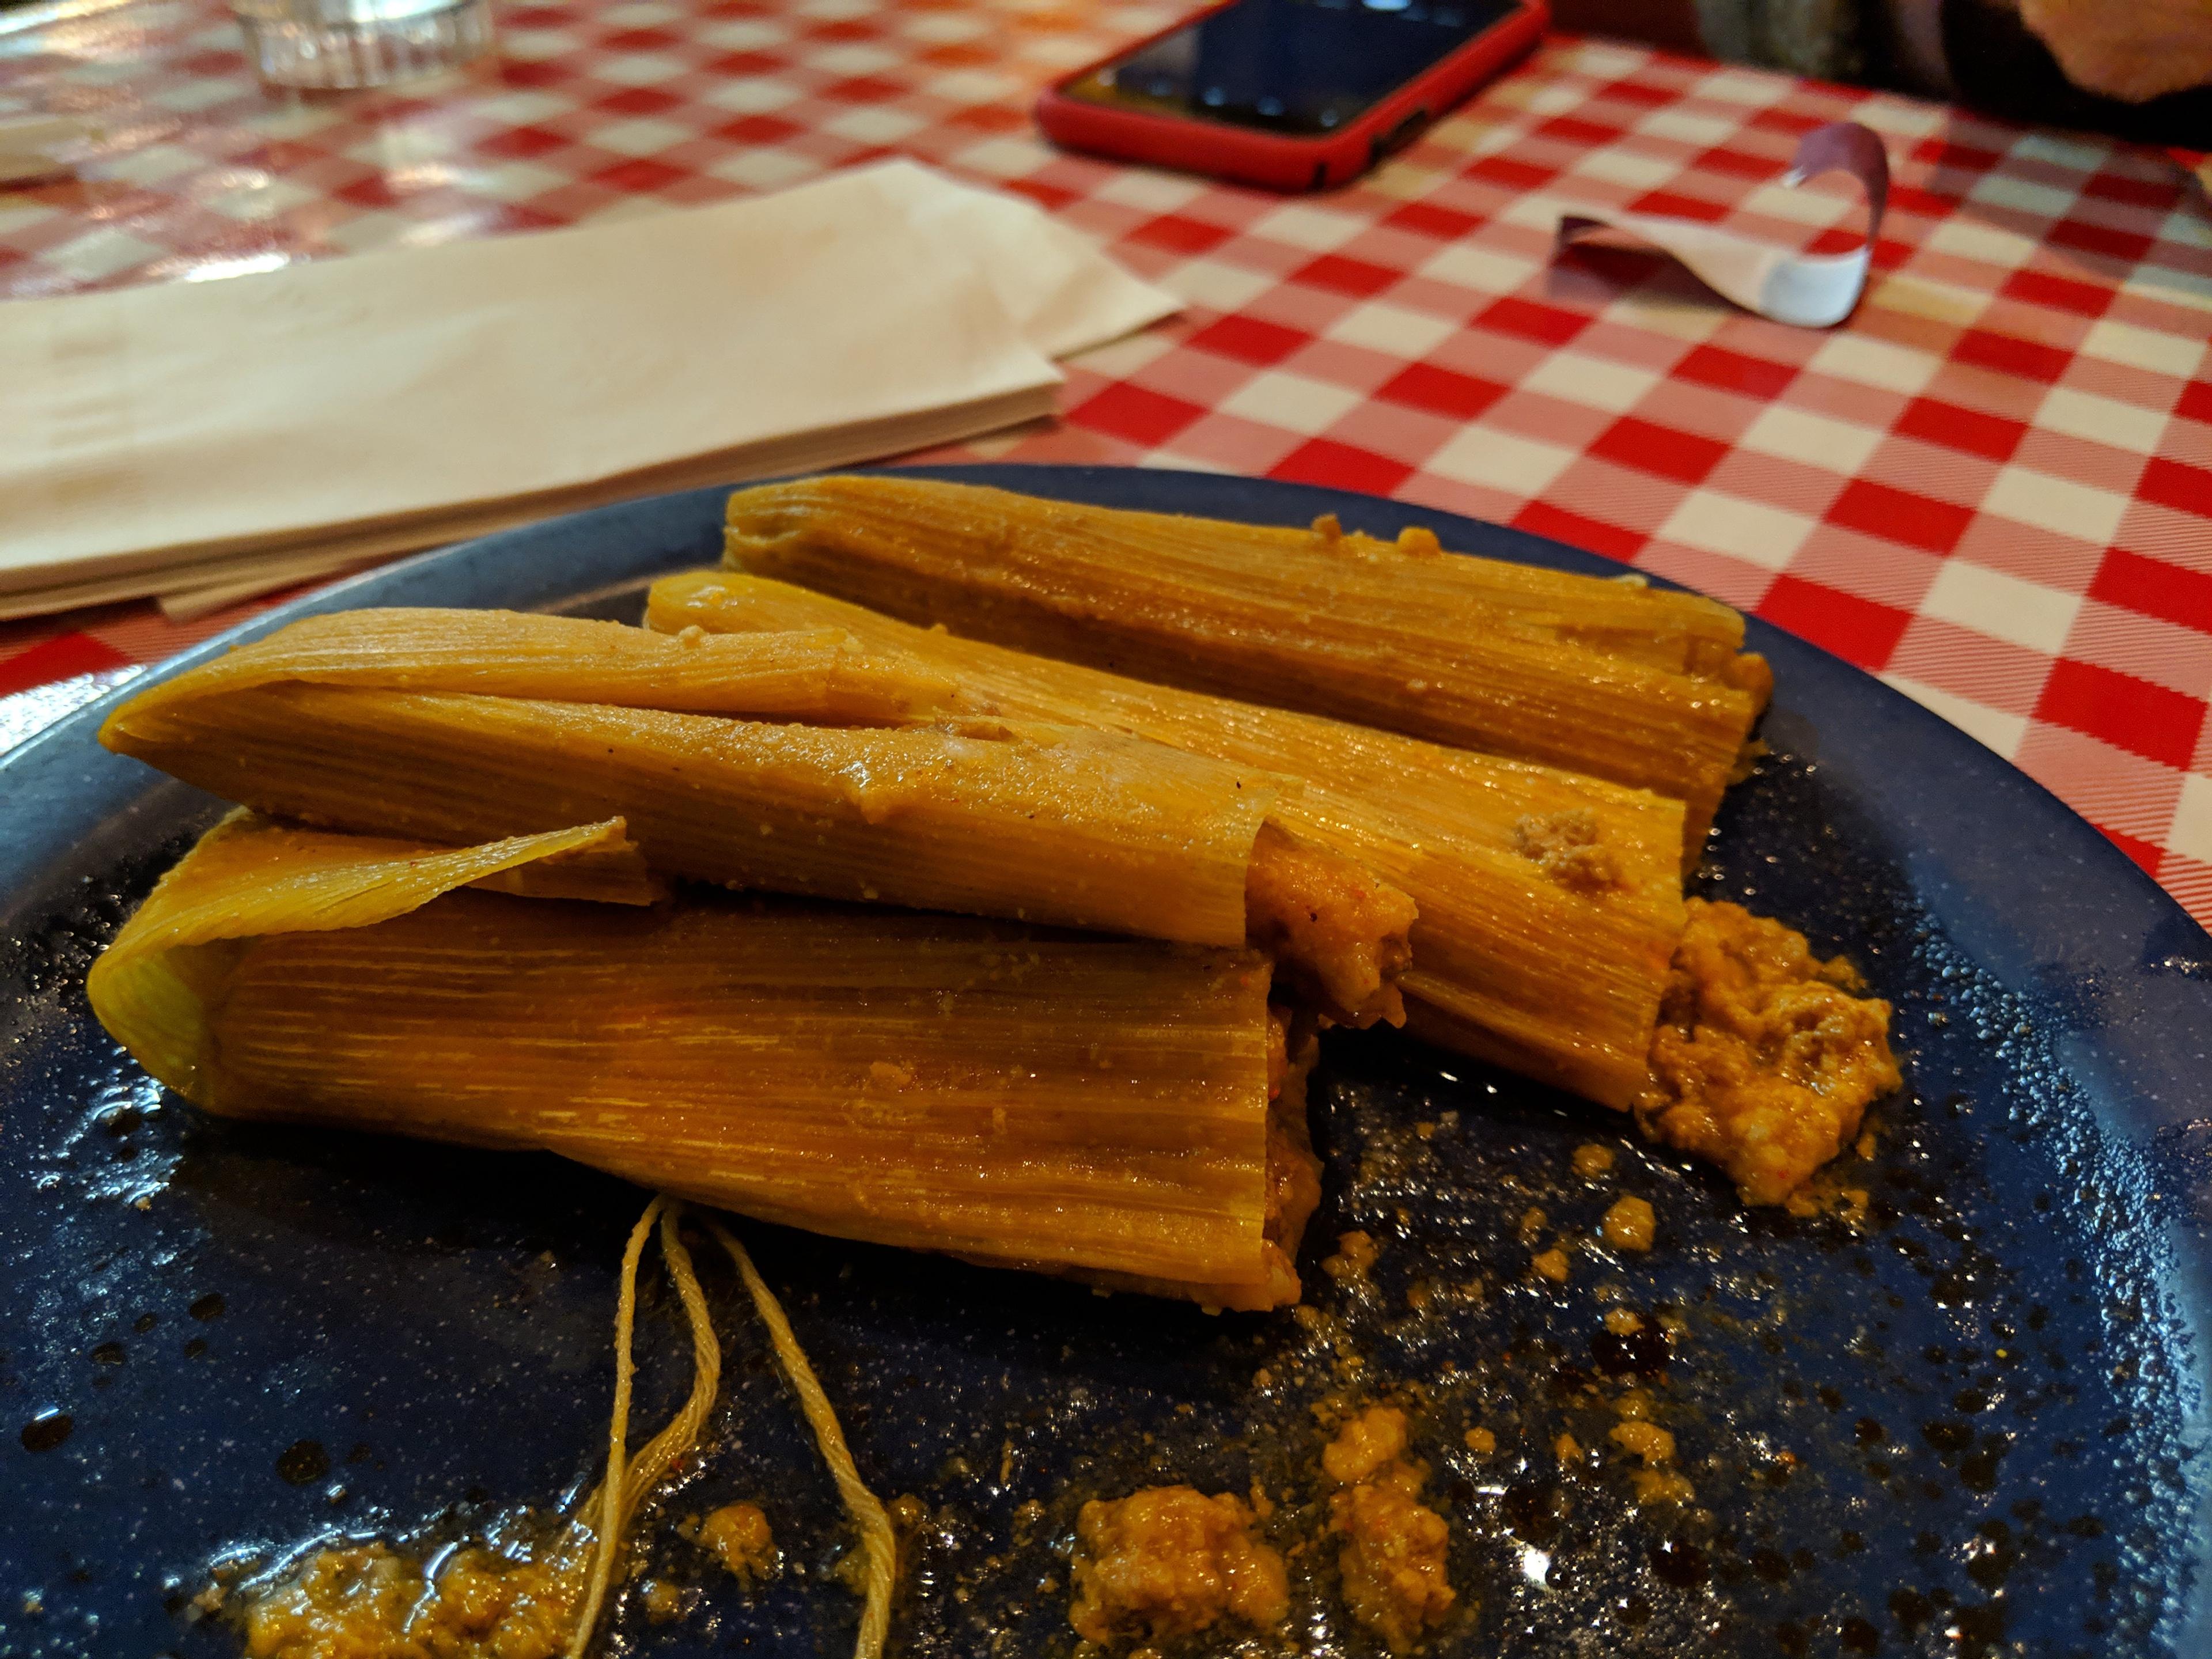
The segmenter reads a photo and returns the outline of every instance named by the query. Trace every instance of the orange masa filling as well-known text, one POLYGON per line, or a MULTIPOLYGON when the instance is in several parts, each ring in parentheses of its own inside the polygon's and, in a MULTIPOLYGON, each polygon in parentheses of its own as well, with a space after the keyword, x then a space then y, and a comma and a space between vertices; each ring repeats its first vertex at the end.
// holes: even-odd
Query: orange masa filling
POLYGON ((1187 1486, 1146 1488, 1118 1500, 1091 1500, 1079 1512, 1073 1571, 1076 1593, 1068 1616, 1078 1635, 1104 1645, 1139 1636, 1149 1641, 1171 1641, 1199 1634, 1226 1619, 1263 1628, 1279 1625, 1288 1612, 1288 1589, 1284 1561, 1277 1551, 1252 1536, 1253 1511, 1231 1495, 1206 1496, 1187 1486))

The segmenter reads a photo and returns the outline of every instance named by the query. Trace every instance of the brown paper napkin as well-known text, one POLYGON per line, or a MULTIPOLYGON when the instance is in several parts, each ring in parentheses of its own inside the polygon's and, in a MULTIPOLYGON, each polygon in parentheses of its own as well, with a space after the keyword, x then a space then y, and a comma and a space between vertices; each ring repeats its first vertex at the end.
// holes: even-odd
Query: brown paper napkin
POLYGON ((1027 203, 959 184, 897 161, 731 204, 581 228, 360 256, 249 276, 0 304, 0 616, 157 593, 179 609, 204 608, 370 559, 647 491, 853 463, 979 434, 1049 412, 1060 376, 1050 362, 1168 315, 1176 305, 1027 203))

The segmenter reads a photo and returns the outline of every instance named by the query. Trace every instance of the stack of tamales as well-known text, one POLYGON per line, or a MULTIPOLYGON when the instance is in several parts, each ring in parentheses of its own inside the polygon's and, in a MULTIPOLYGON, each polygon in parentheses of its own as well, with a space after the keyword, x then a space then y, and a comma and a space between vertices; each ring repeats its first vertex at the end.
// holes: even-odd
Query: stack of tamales
POLYGON ((206 1109, 556 1152, 662 1190, 813 1230, 1253 1309, 1296 1300, 1297 1238, 1318 1195, 1301 1084, 1316 1026, 1388 1021, 1620 1109, 1649 1089, 1655 1023, 1686 919, 1680 872, 1740 754, 1764 686, 1733 613, 1700 600, 1439 556, 1430 544, 1117 514, 907 479, 826 479, 738 493, 731 504, 731 572, 672 576, 654 589, 645 628, 498 612, 368 611, 307 620, 148 690, 111 717, 102 740, 241 806, 169 873, 93 973, 100 1018, 156 1076, 206 1109))

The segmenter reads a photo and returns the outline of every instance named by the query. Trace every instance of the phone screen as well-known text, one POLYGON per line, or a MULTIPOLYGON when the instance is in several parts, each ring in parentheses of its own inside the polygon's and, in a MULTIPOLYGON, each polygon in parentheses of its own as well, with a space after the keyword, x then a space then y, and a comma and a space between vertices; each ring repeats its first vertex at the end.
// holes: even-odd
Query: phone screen
POLYGON ((1337 131, 1395 90, 1520 9, 1516 0, 1241 0, 1105 65, 1066 87, 1067 96, 1133 109, 1309 137, 1337 131))

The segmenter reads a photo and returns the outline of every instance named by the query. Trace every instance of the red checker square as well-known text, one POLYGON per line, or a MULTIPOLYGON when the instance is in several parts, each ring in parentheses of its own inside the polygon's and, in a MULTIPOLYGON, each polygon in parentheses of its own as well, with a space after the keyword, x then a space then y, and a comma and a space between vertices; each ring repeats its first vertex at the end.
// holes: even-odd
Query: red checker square
POLYGON ((1113 386, 1070 410, 1067 418, 1073 422, 1106 432, 1147 447, 1156 447, 1199 419, 1206 412, 1195 404, 1127 383, 1113 386))
POLYGON ((664 91, 650 87, 632 87, 623 88, 596 101, 595 107, 613 112, 633 116, 648 116, 659 113, 681 104, 682 100, 664 91))
POLYGON ((1219 321, 1210 323, 1185 341, 1187 345, 1245 362, 1273 365, 1313 340, 1312 334, 1276 323, 1266 323, 1255 316, 1225 316, 1219 321))
POLYGON ((2087 181, 2081 189, 2083 196, 2152 209, 2162 215, 2178 206, 2183 187, 2179 175, 2166 168, 2155 177, 2141 176, 2106 168, 2087 181))
POLYGON ((2207 425, 2207 430, 2187 435, 2191 445, 2199 453, 2212 454, 2212 380, 2201 379, 2190 381, 2184 388, 2175 405, 2173 414, 2182 418, 2207 425))
POLYGON ((1633 199, 1626 205, 1629 211, 1715 222, 1727 216, 1729 210, 1728 205, 1672 190, 1653 190, 1633 199))
POLYGON ((2063 659, 2055 665, 2034 711, 2039 719, 2087 734, 2120 749, 2179 769, 2188 766, 2207 712, 2204 701, 2108 668, 2063 659))
POLYGON ((1590 445, 1590 453, 1634 469, 1694 484, 1706 478, 1729 451, 1726 444, 1635 416, 1622 416, 1590 445))
POLYGON ((1910 611, 1869 601, 1786 574, 1777 578, 1757 608, 1760 617, 1870 672, 1882 669, 1912 619, 1910 611))
POLYGON ((399 193, 394 191, 386 175, 378 172, 354 180, 331 192, 334 197, 363 209, 380 210, 392 207, 402 198, 399 193))
POLYGON ((1268 471, 1268 477, 1289 481, 1316 483, 1386 495, 1395 489, 1414 470, 1411 465, 1333 439, 1314 438, 1298 446, 1268 471))
POLYGON ((1027 128, 1030 118, 1024 109, 1000 105, 977 105, 959 109, 947 118, 946 125, 951 127, 981 132, 1002 132, 1027 128))
POLYGON ((646 27, 634 27, 611 31, 600 37, 596 45, 605 50, 623 52, 657 52, 681 44, 679 36, 665 30, 646 27))
POLYGON ((2054 382, 2063 374, 2072 359, 2072 354, 2064 349, 1980 329, 1970 329, 1961 335, 1952 353, 1957 360, 2034 381, 2054 382))
POLYGON ((1566 343, 1589 325, 1589 318, 1533 300, 1508 295, 1492 303, 1472 320, 1478 325, 1490 331, 1518 336, 1556 346, 1566 343))
POLYGON ((854 103, 890 103, 900 98, 906 89, 903 84, 875 76, 860 76, 829 83, 819 89, 819 95, 843 102, 854 103))
POLYGON ((1671 372, 1676 378, 1767 401, 1775 398, 1798 375, 1797 367, 1777 363, 1750 355, 1708 343, 1698 345, 1686 355, 1671 372))
POLYGON ((880 32, 875 25, 860 19, 845 19, 823 22, 805 30, 805 36, 811 40, 828 41, 852 41, 875 39, 880 32))
POLYGON ((629 194, 647 194, 660 191, 688 175, 684 170, 648 157, 631 158, 590 174, 591 180, 605 187, 629 194))
POLYGON ((8 696, 51 683, 128 665, 131 659, 91 635, 79 631, 52 637, 0 661, 0 696, 8 696))
POLYGON ((1205 253, 1228 239, 1233 233, 1221 227, 1175 214, 1164 214, 1134 227, 1127 233, 1127 240, 1185 255, 1205 253))
POLYGON ((1293 281, 1360 297, 1371 297, 1395 284, 1399 280, 1401 272, 1385 266, 1339 254, 1327 254, 1315 259, 1293 273, 1293 281))
POLYGON ((1632 560, 1645 544, 1648 536, 1540 500, 1524 506, 1510 520, 1513 526, 1624 562, 1632 560))
POLYGON ((1430 363, 1416 363, 1409 366, 1376 391, 1378 398, 1468 422, 1481 415, 1506 393, 1507 387, 1430 363))
POLYGON ((2077 219, 2067 219, 2051 227, 2045 234, 2045 242, 2132 264, 2142 262, 2154 245, 2154 237, 2077 219))
POLYGON ((2088 591, 2091 598, 2212 635, 2212 572, 2191 569, 2120 549, 2107 550, 2088 591))
POLYGON ((1557 175, 1558 168, 1540 166, 1504 155, 1492 155, 1479 159, 1462 170, 1462 177, 1497 185, 1516 193, 1540 189, 1551 182, 1557 175))
POLYGON ((1832 113, 1824 112, 1817 114, 1782 106, 1769 106, 1753 113, 1747 125, 1752 127, 1784 132, 1798 137, 1836 117, 1832 113))
POLYGON ((1636 568, 1680 583, 1746 611, 1757 610, 1777 579, 1772 573, 1753 562, 1725 554, 1657 539, 1647 544, 1635 558, 1636 568))
POLYGON ((2110 284, 2084 281, 2045 271, 2029 270, 2015 272, 2004 284, 2000 292, 2013 299, 2094 318, 2101 315, 2112 302, 2115 290, 2110 284))
POLYGON ((504 85, 537 88, 571 79, 573 71, 558 61, 504 59, 497 66, 498 77, 504 85))
POLYGON ((2212 538, 2208 537, 2203 518, 2136 498, 2127 504, 2112 544, 2182 568, 2212 572, 2212 538))
POLYGON ((755 51, 738 51, 710 59, 701 66, 703 72, 720 78, 737 79, 751 77, 773 78, 787 68, 783 59, 771 54, 755 51))
POLYGON ((1956 623, 1923 616, 1916 617, 1887 665, 1889 671, 2008 714, 2025 716, 2031 714, 2054 660, 2051 654, 1996 638, 1956 623))
POLYGON ((1790 573, 1868 600, 1917 611, 1929 592, 1943 564, 1937 556, 1872 538, 1826 523, 1814 526, 1789 564, 1790 573))
POLYGON ((1974 515, 1974 510, 1866 479, 1854 479, 1844 490, 1828 511, 1829 522, 1875 537, 1938 553, 1948 553, 1954 547, 1974 515))
POLYGON ((2027 422, 1985 413, 1939 398, 1923 396, 1912 400, 1900 415, 1893 429, 1899 434, 2001 463, 2009 459, 2029 428, 2027 422))
POLYGON ((1413 202, 1398 208, 1381 222, 1384 224, 1406 232, 1442 240, 1457 240, 1479 228, 1485 221, 1480 216, 1441 207, 1427 202, 1413 202))
POLYGON ((2212 470, 2161 455, 2149 459, 2136 486, 2136 493, 2142 499, 2198 517, 2212 518, 2212 470))
POLYGON ((1645 84, 1634 79, 1624 78, 1607 84, 1601 95, 1603 99, 1621 100, 1647 109, 1673 101, 1677 94, 1673 88, 1645 84))
POLYGON ((1698 155, 1693 164, 1698 171, 1747 179, 1766 179, 1774 177, 1786 162, 1780 163, 1772 156, 1749 153, 1726 146, 1715 146, 1698 155))
POLYGON ((2014 757, 2015 764, 2063 799, 2107 835, 2115 830, 2156 842, 2167 835, 2181 793, 2181 773, 2173 768, 2107 743, 2058 722, 2033 719, 2014 757))
POLYGON ((526 125, 486 135, 475 147, 481 155, 509 159, 530 159, 567 146, 570 139, 540 127, 526 125))
POLYGON ((772 115, 751 114, 735 118, 715 128, 712 136, 734 143, 754 147, 763 147, 779 144, 796 135, 801 130, 790 122, 772 115))
POLYGON ((1620 125, 1605 124, 1575 116, 1561 115, 1544 122, 1534 130, 1538 135, 1577 146, 1611 144, 1623 135, 1620 125))
POLYGON ((998 63, 998 54, 989 47, 980 44, 965 42, 951 42, 933 46, 918 54, 920 61, 941 67, 957 68, 976 67, 998 63))

